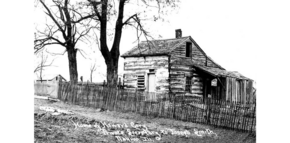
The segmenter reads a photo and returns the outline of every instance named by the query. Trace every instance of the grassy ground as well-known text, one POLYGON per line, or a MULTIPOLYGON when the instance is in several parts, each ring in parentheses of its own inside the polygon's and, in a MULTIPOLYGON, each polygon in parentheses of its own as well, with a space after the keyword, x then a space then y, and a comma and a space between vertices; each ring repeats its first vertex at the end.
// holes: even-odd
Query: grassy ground
MULTIPOLYGON (((35 142, 65 142, 69 143, 76 142, 97 142, 121 142, 113 135, 106 135, 102 134, 95 129, 97 128, 75 128, 75 125, 73 123, 85 124, 94 123, 98 123, 101 121, 114 124, 124 124, 130 125, 131 122, 142 124, 147 126, 150 131, 159 131, 163 129, 187 130, 191 133, 194 133, 195 129, 202 130, 209 129, 218 135, 217 137, 209 136, 200 137, 194 136, 185 137, 176 135, 166 134, 162 135, 161 140, 153 140, 150 142, 180 142, 203 143, 217 143, 215 142, 224 143, 235 143, 244 142, 251 143, 256 141, 256 137, 248 133, 244 133, 236 131, 225 129, 217 128, 210 126, 205 125, 160 118, 151 118, 132 113, 122 113, 111 111, 102 111, 91 108, 83 107, 76 105, 71 105, 61 102, 51 102, 47 100, 41 99, 35 99, 34 106, 35 104, 34 111, 34 134, 35 142), (51 107, 59 109, 71 110, 75 114, 71 115, 53 115, 49 112, 44 111, 38 108, 42 106, 51 107)), ((146 142, 140 139, 140 140, 135 142, 146 142)))

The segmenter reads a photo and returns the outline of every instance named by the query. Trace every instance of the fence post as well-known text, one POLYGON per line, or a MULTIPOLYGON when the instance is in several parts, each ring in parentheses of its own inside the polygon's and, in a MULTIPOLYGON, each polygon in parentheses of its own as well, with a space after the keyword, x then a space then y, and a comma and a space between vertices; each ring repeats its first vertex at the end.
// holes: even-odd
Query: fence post
POLYGON ((138 96, 137 98, 138 94, 138 91, 136 89, 134 99, 135 105, 134 103, 135 107, 135 110, 134 110, 136 114, 138 111, 137 100, 138 96))
POLYGON ((113 102, 113 110, 116 111, 117 105, 117 101, 119 89, 117 88, 115 92, 114 91, 115 95, 114 93, 115 97, 114 96, 115 100, 113 102))
POLYGON ((211 105, 211 98, 207 98, 206 101, 207 106, 206 111, 206 123, 209 124, 210 124, 210 119, 211 105))
MULTIPOLYGON (((256 112, 257 112, 257 106, 258 108, 257 104, 258 100, 257 102, 257 97, 255 101, 256 112)), ((256 114, 256 124, 259 124, 257 123, 258 115, 256 114)))
POLYGON ((119 78, 118 88, 121 88, 121 78, 119 78))
POLYGON ((174 94, 173 99, 173 110, 172 108, 173 112, 172 110, 173 114, 172 112, 172 118, 175 119, 176 117, 175 112, 176 108, 176 104, 175 99, 176 101, 176 96, 174 94))
POLYGON ((60 99, 61 95, 62 87, 61 83, 58 83, 58 89, 57 98, 60 99))
POLYGON ((97 107, 116 111, 125 112, 129 111, 142 114, 146 116, 155 116, 169 118, 197 123, 204 123, 216 126, 224 126, 235 129, 251 132, 255 132, 256 120, 256 101, 247 101, 242 103, 234 101, 227 101, 210 98, 206 98, 203 103, 201 100, 193 100, 192 103, 194 103, 196 107, 191 106, 187 106, 185 96, 182 97, 174 95, 173 93, 169 93, 164 97, 153 104, 152 100, 144 102, 142 99, 144 95, 147 97, 151 97, 149 92, 134 90, 136 91, 130 91, 119 88, 110 88, 105 86, 105 80, 103 86, 95 87, 89 86, 89 84, 80 85, 71 83, 59 83, 58 93, 58 97, 60 100, 69 102, 75 104, 81 103, 81 105, 90 107, 92 104, 96 109, 97 107), (164 104, 169 100, 170 105, 164 104), (203 104, 205 106, 198 107, 203 104))
POLYGON ((254 120, 256 120, 256 115, 255 117, 256 111, 256 102, 255 100, 253 104, 254 106, 254 110, 252 116, 252 120, 250 132, 251 131, 252 133, 253 129, 254 120))

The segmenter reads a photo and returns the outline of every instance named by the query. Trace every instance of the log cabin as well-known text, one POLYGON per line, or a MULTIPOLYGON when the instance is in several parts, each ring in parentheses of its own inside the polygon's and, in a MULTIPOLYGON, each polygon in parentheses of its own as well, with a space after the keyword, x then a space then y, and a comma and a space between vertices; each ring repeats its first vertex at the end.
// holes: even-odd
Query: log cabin
POLYGON ((169 39, 146 41, 141 42, 135 47, 120 56, 124 58, 124 70, 123 81, 125 89, 139 90, 153 94, 155 99, 168 94, 173 94, 174 96, 200 98, 204 99, 208 98, 231 101, 244 102, 249 101, 254 99, 253 94, 253 80, 244 76, 237 72, 228 71, 220 65, 218 64, 204 52, 191 36, 183 37, 181 29, 177 29, 175 32, 175 38, 169 39))

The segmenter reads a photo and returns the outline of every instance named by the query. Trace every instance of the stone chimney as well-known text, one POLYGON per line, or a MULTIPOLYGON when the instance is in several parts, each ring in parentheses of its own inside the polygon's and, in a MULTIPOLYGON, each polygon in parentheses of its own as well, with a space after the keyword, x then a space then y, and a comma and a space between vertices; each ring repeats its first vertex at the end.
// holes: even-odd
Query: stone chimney
POLYGON ((181 29, 177 29, 175 30, 176 38, 181 38, 182 37, 182 33, 181 29))

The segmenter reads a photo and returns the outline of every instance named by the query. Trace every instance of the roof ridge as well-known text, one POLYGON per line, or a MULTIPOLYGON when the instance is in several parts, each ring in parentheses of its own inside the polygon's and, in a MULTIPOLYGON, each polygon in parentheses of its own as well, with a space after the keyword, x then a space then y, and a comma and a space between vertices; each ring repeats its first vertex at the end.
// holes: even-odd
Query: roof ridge
MULTIPOLYGON (((187 38, 191 36, 184 36, 186 37, 177 38, 163 39, 159 39, 147 40, 150 41, 159 41, 172 40, 178 40, 183 38, 187 38)), ((146 41, 140 41, 143 42, 148 42, 146 41)))
POLYGON ((190 40, 193 41, 196 46, 200 51, 201 49, 201 51, 204 55, 205 57, 206 55, 207 59, 211 61, 220 68, 225 70, 225 68, 224 68, 215 62, 212 60, 214 59, 212 59, 206 54, 202 48, 200 48, 200 47, 195 40, 191 37, 190 36, 190 40))
POLYGON ((176 49, 177 45, 179 46, 180 44, 184 42, 189 38, 192 36, 187 36, 184 40, 174 46, 171 51, 167 52, 170 53, 176 49))
MULTIPOLYGON (((166 39, 154 40, 142 41, 135 46, 130 50, 121 55, 121 57, 123 57, 129 54, 131 53, 129 52, 131 52, 138 49, 138 45, 141 45, 145 43, 149 43, 152 44, 153 47, 159 46, 155 44, 157 43, 155 42, 159 43, 161 41, 168 42, 172 42, 169 40, 176 40, 177 43, 178 41, 178 43, 172 46, 170 46, 174 49, 179 45, 189 38, 191 36, 186 36, 184 37, 178 38, 166 39)), ((167 52, 164 52, 164 54, 167 54, 171 52, 173 50, 171 50, 167 52)), ((147 49, 146 47, 145 49, 147 49)))

